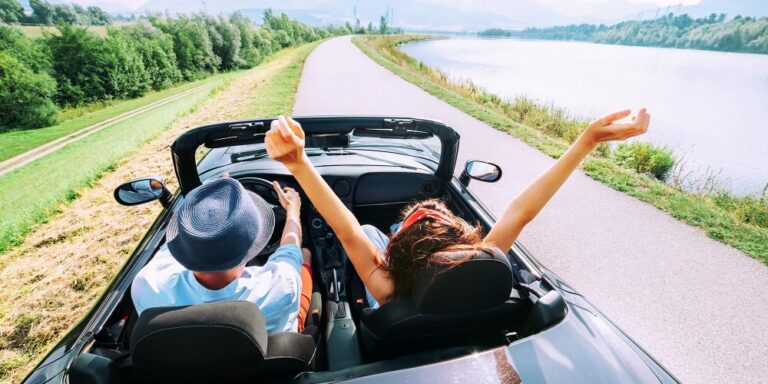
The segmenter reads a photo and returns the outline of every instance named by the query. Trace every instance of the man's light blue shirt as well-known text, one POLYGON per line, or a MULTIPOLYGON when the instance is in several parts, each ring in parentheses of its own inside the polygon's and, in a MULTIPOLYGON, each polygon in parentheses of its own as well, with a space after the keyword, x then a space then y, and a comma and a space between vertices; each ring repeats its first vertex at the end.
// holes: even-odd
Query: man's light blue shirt
POLYGON ((256 303, 265 317, 267 334, 299 330, 297 318, 301 288, 301 265, 303 261, 301 250, 297 244, 282 245, 269 258, 268 262, 263 266, 246 267, 242 276, 220 290, 209 290, 198 282, 193 273, 185 268, 174 259, 164 244, 154 257, 139 273, 133 281, 131 292, 135 307, 139 315, 144 310, 151 307, 182 306, 224 301, 244 300, 256 303))

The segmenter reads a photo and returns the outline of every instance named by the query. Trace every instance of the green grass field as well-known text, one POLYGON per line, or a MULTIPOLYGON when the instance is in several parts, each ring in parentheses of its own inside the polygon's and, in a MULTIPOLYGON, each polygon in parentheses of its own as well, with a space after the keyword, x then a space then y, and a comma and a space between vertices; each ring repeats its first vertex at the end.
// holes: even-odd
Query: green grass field
MULTIPOLYGON (((100 109, 64 121, 57 125, 43 128, 26 130, 16 130, 0 133, 0 162, 76 131, 118 115, 207 83, 220 81, 218 77, 213 77, 150 93, 140 98, 116 102, 100 109)), ((64 114, 76 114, 76 111, 69 111, 64 114)))
MULTIPOLYGON (((765 197, 756 196, 736 197, 723 192, 708 194, 696 194, 687 192, 621 166, 613 157, 601 155, 598 150, 598 155, 589 157, 582 165, 582 170, 589 176, 611 187, 652 205, 685 223, 701 228, 711 238, 732 246, 768 265, 768 202, 765 197)), ((442 100, 497 129, 508 133, 550 156, 557 159, 567 148, 570 142, 561 136, 553 134, 547 125, 568 127, 571 119, 555 110, 540 107, 536 112, 542 116, 529 122, 525 119, 521 120, 514 105, 469 83, 454 82, 445 74, 420 62, 396 48, 401 44, 426 38, 422 36, 401 36, 385 36, 353 37, 353 42, 369 57, 387 69, 442 100)))
MULTIPOLYGON (((229 73, 205 79, 206 88, 147 112, 108 127, 94 134, 68 145, 56 152, 0 177, 0 253, 19 243, 30 229, 54 213, 59 202, 74 199, 77 195, 75 191, 109 169, 124 155, 163 130, 180 115, 188 112, 208 97, 215 88, 221 86, 239 73, 229 73)), ((69 132, 147 103, 148 100, 137 99, 128 101, 82 117, 57 129, 40 133, 33 131, 31 137, 23 143, 29 148, 51 140, 69 132)), ((179 91, 179 89, 170 90, 166 93, 161 92, 148 96, 149 100, 158 99, 179 91)), ((186 89, 201 84, 191 83, 178 88, 186 89)), ((21 151, 16 148, 19 141, 13 141, 14 151, 21 151)), ((10 138, 3 136, 4 142, 10 138)))

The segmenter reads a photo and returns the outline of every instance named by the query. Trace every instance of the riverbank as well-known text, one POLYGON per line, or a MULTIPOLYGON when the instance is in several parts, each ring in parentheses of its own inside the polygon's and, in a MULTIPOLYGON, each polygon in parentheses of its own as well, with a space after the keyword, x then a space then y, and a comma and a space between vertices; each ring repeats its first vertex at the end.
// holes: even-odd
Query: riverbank
MULTIPOLYGON (((571 119, 563 111, 556 108, 538 106, 525 99, 509 102, 489 93, 470 83, 453 82, 448 75, 425 65, 396 48, 402 44, 427 38, 416 36, 395 36, 391 37, 356 37, 353 41, 362 51, 382 66, 444 101, 495 128, 508 133, 554 158, 559 157, 587 122, 571 119)), ((684 222, 702 229, 709 237, 734 247, 763 262, 768 264, 768 206, 765 197, 736 197, 723 192, 704 194, 689 193, 620 165, 620 160, 604 148, 584 162, 582 168, 587 175, 611 187, 648 203, 684 222)))
POLYGON ((172 191, 176 184, 168 148, 174 139, 187 129, 212 122, 259 116, 271 116, 290 113, 304 61, 318 42, 297 48, 288 49, 270 61, 239 75, 188 114, 177 119, 152 140, 132 151, 87 185, 75 191, 78 198, 59 207, 60 212, 50 217, 18 246, 3 254, 0 260, 0 383, 18 383, 53 344, 89 311, 94 301, 101 295, 156 217, 161 208, 157 203, 134 207, 123 207, 114 202, 112 192, 115 186, 127 180, 150 174, 165 176, 172 191))
POLYGON ((482 37, 514 37, 526 39, 536 39, 592 42, 606 44, 684 49, 695 49, 726 52, 768 54, 768 18, 745 17, 737 16, 729 20, 725 14, 714 15, 704 18, 693 18, 686 14, 675 15, 670 13, 654 19, 624 21, 610 26, 585 24, 557 26, 542 28, 528 28, 520 31, 497 29, 489 29, 477 34, 482 37))

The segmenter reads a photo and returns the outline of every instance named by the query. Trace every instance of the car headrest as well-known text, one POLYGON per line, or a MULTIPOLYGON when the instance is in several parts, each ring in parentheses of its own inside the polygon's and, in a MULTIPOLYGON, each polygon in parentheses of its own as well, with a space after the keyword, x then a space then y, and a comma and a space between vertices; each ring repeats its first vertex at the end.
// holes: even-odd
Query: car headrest
POLYGON ((501 304, 508 300, 514 284, 513 272, 509 260, 498 248, 493 248, 493 252, 477 251, 450 252, 446 256, 454 260, 459 260, 470 257, 467 261, 455 266, 429 266, 414 285, 411 298, 416 308, 420 313, 429 314, 450 313, 479 310, 501 304))
POLYGON ((175 382, 216 380, 222 377, 222 372, 233 375, 262 361, 267 354, 267 346, 268 338, 262 313, 254 303, 243 301, 230 301, 182 307, 162 307, 146 309, 138 319, 131 337, 131 351, 134 368, 141 377, 152 381, 175 382))

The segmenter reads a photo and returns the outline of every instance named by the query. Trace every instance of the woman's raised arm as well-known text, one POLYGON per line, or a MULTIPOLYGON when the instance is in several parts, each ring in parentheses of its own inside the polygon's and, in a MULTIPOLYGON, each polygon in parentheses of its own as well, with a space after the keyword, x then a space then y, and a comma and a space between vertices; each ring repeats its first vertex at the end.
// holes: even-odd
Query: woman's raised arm
POLYGON ((299 123, 292 119, 281 116, 272 122, 271 129, 266 133, 265 146, 270 157, 284 164, 299 183, 315 207, 331 227, 343 246, 362 281, 377 301, 381 303, 386 302, 394 294, 394 284, 385 270, 379 267, 381 260, 379 252, 365 234, 358 221, 317 172, 304 152, 304 133, 299 123))
POLYGON ((563 155, 544 173, 512 200, 502 216, 496 223, 486 237, 486 241, 492 243, 505 252, 509 250, 525 226, 537 215, 583 160, 599 143, 607 141, 622 140, 645 133, 650 121, 650 116, 644 108, 628 123, 616 123, 616 121, 626 117, 630 114, 629 110, 620 111, 603 117, 590 123, 588 127, 563 155))

